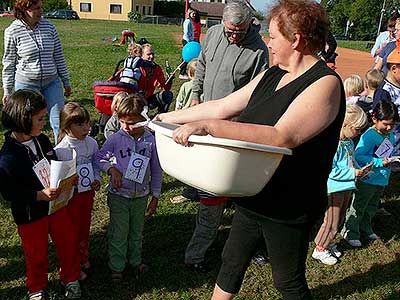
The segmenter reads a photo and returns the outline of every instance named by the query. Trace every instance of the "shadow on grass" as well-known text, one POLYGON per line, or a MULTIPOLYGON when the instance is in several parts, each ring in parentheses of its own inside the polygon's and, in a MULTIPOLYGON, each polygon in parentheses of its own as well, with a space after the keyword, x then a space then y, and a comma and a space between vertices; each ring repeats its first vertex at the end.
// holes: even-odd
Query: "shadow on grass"
MULTIPOLYGON (((400 255, 396 253, 396 259, 390 263, 382 265, 380 264, 376 264, 371 267, 368 272, 360 274, 355 274, 342 279, 333 284, 325 285, 321 285, 311 290, 315 298, 316 299, 325 299, 331 295, 338 295, 344 298, 356 292, 361 292, 367 289, 374 289, 383 285, 394 284, 392 285, 398 284, 399 279, 398 275, 400 272, 400 255)), ((393 299, 399 299, 399 293, 394 293, 386 300, 393 299)))
MULTIPOLYGON (((184 252, 193 232, 195 221, 195 215, 187 213, 177 215, 176 214, 156 216, 145 221, 143 252, 143 262, 149 265, 150 269, 148 273, 138 276, 131 267, 127 267, 125 279, 119 283, 111 282, 110 273, 107 263, 108 261, 106 228, 104 227, 91 234, 89 254, 92 265, 88 278, 82 285, 83 295, 82 299, 134 299, 141 294, 154 292, 161 293, 179 293, 206 286, 206 291, 211 293, 219 269, 221 252, 230 230, 225 228, 220 231, 215 242, 207 253, 206 257, 213 270, 209 273, 205 274, 193 272, 184 266, 184 252)), ((2 267, 0 279, 7 288, 3 288, 0 292, 3 296, 0 299, 22 299, 26 293, 25 281, 25 265, 21 245, 9 248, 5 247, 0 248, 0 255, 8 260, 6 265, 2 267), (15 253, 10 257, 10 252, 15 253)), ((55 248, 51 246, 49 252, 49 271, 56 274, 58 269, 55 248)), ((52 282, 49 286, 49 292, 57 295, 61 293, 58 289, 58 275, 52 275, 52 282)), ((224 217, 223 223, 229 223, 231 216, 224 217)))
POLYGON ((230 230, 224 229, 219 232, 218 237, 206 256, 213 269, 210 273, 204 274, 194 272, 186 268, 184 264, 184 252, 194 228, 195 216, 190 214, 157 216, 145 221, 143 252, 143 262, 149 265, 149 272, 139 276, 135 272, 131 266, 127 266, 124 280, 117 283, 110 281, 110 273, 107 263, 108 258, 106 240, 106 227, 101 230, 103 234, 95 234, 91 236, 91 245, 90 254, 93 266, 88 278, 83 287, 85 299, 132 299, 146 292, 158 291, 158 293, 166 293, 188 291, 209 284, 211 293, 219 268, 221 251, 230 230))

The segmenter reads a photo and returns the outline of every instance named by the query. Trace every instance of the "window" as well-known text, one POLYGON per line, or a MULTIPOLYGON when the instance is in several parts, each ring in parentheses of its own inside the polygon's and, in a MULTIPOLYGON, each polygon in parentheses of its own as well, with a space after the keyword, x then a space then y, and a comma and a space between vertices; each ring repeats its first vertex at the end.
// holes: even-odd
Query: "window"
POLYGON ((116 4, 110 4, 110 13, 119 14, 123 13, 122 12, 122 5, 116 4))
POLYGON ((91 12, 92 10, 92 3, 80 3, 80 11, 83 12, 91 12))
POLYGON ((145 15, 146 15, 146 8, 144 5, 142 8, 142 14, 145 15))
POLYGON ((138 5, 137 4, 135 9, 137 13, 138 12, 140 11, 140 6, 138 5))
POLYGON ((151 15, 152 13, 152 7, 150 6, 148 6, 148 15, 151 15))

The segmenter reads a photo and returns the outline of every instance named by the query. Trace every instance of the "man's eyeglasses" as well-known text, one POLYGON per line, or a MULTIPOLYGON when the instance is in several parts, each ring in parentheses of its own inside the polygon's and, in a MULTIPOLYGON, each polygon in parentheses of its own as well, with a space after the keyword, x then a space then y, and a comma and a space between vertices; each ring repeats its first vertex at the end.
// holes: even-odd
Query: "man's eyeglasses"
POLYGON ((238 37, 239 39, 244 37, 247 33, 247 31, 234 31, 228 30, 224 28, 224 33, 226 37, 229 37, 227 38, 234 36, 232 35, 236 35, 237 39, 238 37))

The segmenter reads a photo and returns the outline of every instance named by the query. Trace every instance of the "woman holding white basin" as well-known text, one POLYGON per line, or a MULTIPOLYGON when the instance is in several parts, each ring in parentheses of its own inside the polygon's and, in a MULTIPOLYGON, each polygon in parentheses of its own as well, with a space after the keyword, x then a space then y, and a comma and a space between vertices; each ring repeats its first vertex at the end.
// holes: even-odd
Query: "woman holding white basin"
POLYGON ((293 150, 293 156, 284 156, 281 163, 272 177, 261 192, 254 196, 235 199, 236 210, 231 231, 222 255, 222 263, 212 299, 217 300, 231 299, 239 290, 246 270, 260 240, 264 239, 270 259, 275 287, 282 293, 284 299, 312 299, 305 277, 305 264, 311 227, 324 213, 327 202, 326 183, 338 142, 341 125, 344 116, 345 104, 344 90, 338 75, 317 59, 316 55, 324 46, 329 24, 323 7, 311 0, 281 0, 270 10, 269 23, 270 40, 268 46, 275 66, 262 73, 241 89, 224 98, 214 101, 210 101, 188 109, 159 115, 156 120, 169 123, 185 124, 175 130, 173 137, 178 144, 187 145, 189 135, 196 134, 227 138, 289 148, 293 150), (238 122, 227 121, 233 117, 238 117, 238 122))

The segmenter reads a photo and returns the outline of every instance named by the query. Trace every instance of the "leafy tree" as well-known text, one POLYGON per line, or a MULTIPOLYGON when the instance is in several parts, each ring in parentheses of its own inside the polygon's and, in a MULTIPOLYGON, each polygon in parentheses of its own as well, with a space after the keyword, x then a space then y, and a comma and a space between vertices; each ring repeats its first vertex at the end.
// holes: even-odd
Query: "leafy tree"
POLYGON ((353 23, 352 33, 354 31, 354 36, 353 38, 361 40, 374 40, 376 36, 377 28, 377 23, 378 25, 380 15, 375 13, 380 11, 380 3, 375 0, 355 0, 352 5, 351 10, 350 19, 353 23))
POLYGON ((265 18, 265 16, 263 12, 259 10, 257 10, 254 14, 254 15, 259 21, 263 21, 265 18))
POLYGON ((181 1, 154 1, 154 15, 159 15, 169 17, 183 18, 184 17, 185 7, 185 1, 179 0, 181 1))
POLYGON ((43 2, 43 11, 46 12, 47 12, 59 9, 69 9, 69 5, 67 1, 65 0, 47 0, 43 2))
MULTIPOLYGON (((382 2, 374 0, 322 0, 321 4, 325 6, 327 10, 331 24, 331 29, 334 34, 345 35, 347 22, 350 22, 351 26, 348 33, 352 38, 364 40, 374 39, 376 34, 377 28, 379 21, 382 2)), ((400 0, 386 0, 392 2, 400 2, 400 0)))
POLYGON ((128 13, 128 18, 131 22, 138 23, 141 19, 141 14, 139 12, 135 11, 132 11, 128 13))

